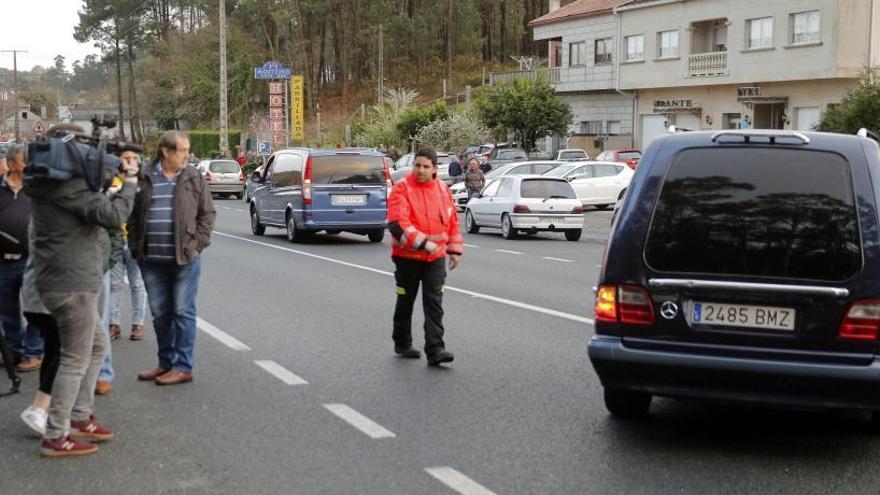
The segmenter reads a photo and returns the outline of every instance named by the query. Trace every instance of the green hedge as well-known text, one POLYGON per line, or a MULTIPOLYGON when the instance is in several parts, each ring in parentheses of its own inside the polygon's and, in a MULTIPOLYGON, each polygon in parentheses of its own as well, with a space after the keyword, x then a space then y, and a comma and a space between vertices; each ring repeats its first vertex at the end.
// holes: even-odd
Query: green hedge
MULTIPOLYGON (((205 130, 186 131, 189 137, 192 153, 199 158, 212 158, 219 155, 220 143, 220 135, 219 131, 205 130)), ((238 156, 241 131, 230 130, 228 134, 229 138, 230 152, 229 159, 238 156)))

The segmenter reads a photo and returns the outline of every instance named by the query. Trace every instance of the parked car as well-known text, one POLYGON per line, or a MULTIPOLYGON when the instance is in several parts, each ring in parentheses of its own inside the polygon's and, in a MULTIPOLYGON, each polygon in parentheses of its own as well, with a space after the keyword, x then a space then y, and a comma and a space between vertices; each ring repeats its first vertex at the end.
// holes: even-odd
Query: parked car
POLYGON ((588 346, 589 357, 603 385, 606 408, 615 416, 634 417, 648 414, 653 396, 771 405, 787 408, 858 409, 873 412, 874 425, 880 423, 880 359, 877 355, 880 317, 880 258, 876 254, 880 228, 880 192, 873 186, 880 173, 880 146, 864 137, 809 132, 733 130, 668 134, 653 141, 640 165, 612 228, 597 292, 595 334, 588 346))
POLYGON ((197 167, 207 182, 211 193, 221 195, 234 196, 241 200, 244 195, 244 176, 238 163, 233 160, 221 159, 216 160, 202 160, 197 167))
POLYGON ((384 237, 387 213, 387 197, 392 186, 391 177, 382 153, 372 150, 323 150, 287 149, 273 153, 262 173, 254 172, 252 180, 261 185, 255 191, 250 210, 252 231, 256 235, 264 235, 266 227, 285 228, 290 242, 304 242, 320 231, 334 234, 345 231, 368 236, 370 242, 381 242, 384 237))
POLYGON ((540 231, 563 232, 569 241, 577 241, 581 238, 584 219, 582 207, 569 183, 561 179, 530 175, 522 176, 508 175, 491 181, 479 195, 471 199, 465 210, 465 227, 468 233, 477 233, 484 227, 501 228, 502 238, 515 240, 520 232, 534 234, 540 231))
MULTIPOLYGON (((392 182, 397 183, 410 173, 415 155, 413 152, 400 158, 395 165, 396 169, 391 174, 392 182)), ((449 175, 448 170, 449 164, 458 159, 451 154, 446 152, 437 151, 438 163, 438 177, 448 185, 453 183, 453 179, 449 175)))
POLYGON ((261 176, 265 167, 261 165, 254 170, 257 174, 252 173, 249 177, 246 178, 244 199, 246 203, 250 203, 252 200, 255 192, 258 187, 262 185, 254 180, 254 177, 258 177, 261 176))
POLYGON ((518 161, 525 161, 529 158, 523 149, 515 147, 500 147, 500 146, 493 149, 487 161, 481 164, 481 168, 484 172, 488 172, 502 165, 518 161))
POLYGON ((642 156, 641 151, 634 149, 617 149, 601 152, 596 158, 597 161, 608 161, 624 163, 632 169, 635 170, 642 156))
MULTIPOLYGON (((531 161, 527 162, 519 162, 503 165, 491 171, 484 176, 487 185, 492 180, 508 175, 540 175, 561 165, 562 162, 552 161, 531 161)), ((463 211, 468 201, 468 196, 465 184, 461 182, 450 187, 451 193, 459 211, 463 211)))
POLYGON ((569 181, 584 206, 592 206, 604 210, 614 205, 624 194, 634 174, 632 170, 621 164, 614 162, 600 162, 585 162, 562 165, 545 173, 548 177, 559 177, 569 181))
POLYGON ((555 155, 554 160, 563 161, 587 161, 591 159, 585 150, 572 148, 573 149, 562 149, 557 151, 555 155))

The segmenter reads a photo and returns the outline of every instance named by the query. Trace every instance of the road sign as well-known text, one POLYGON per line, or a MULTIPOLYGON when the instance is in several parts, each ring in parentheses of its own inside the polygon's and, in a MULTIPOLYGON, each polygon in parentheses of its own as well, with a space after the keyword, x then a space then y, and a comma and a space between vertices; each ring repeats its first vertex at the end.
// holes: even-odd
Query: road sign
POLYGON ((287 80, 291 78, 291 69, 283 66, 280 62, 274 61, 270 61, 265 63, 262 67, 258 67, 254 69, 254 79, 282 80, 287 80))
POLYGON ((258 154, 262 156, 266 156, 271 155, 271 141, 258 141, 258 154))
POLYGON ((304 84, 303 80, 303 76, 294 76, 291 81, 291 95, 292 137, 294 141, 301 141, 305 139, 304 120, 303 89, 304 84))
POLYGON ((34 135, 41 136, 45 133, 45 131, 41 121, 38 121, 34 127, 33 126, 33 131, 34 135))

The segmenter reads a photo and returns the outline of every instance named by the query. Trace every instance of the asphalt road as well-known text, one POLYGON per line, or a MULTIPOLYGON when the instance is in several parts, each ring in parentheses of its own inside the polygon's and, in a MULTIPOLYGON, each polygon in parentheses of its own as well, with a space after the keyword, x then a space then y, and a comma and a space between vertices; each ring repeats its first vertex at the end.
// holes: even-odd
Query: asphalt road
MULTIPOLYGON (((195 382, 166 388, 135 381, 136 372, 154 366, 155 339, 114 342, 114 362, 118 375, 112 395, 97 398, 99 418, 114 428, 118 437, 93 457, 49 461, 38 456, 38 444, 16 417, 29 402, 38 379, 34 373, 25 376, 24 393, 0 400, 0 494, 64 489, 67 493, 470 494, 677 493, 875 493, 880 479, 874 468, 880 449, 861 415, 769 411, 655 400, 652 418, 636 422, 612 420, 603 407, 600 385, 586 357, 585 346, 591 334, 592 293, 598 274, 611 213, 590 211, 585 216, 585 238, 573 243, 554 233, 510 242, 491 232, 465 236, 466 253, 462 267, 449 275, 445 306, 448 349, 456 353, 456 361, 443 370, 393 356, 390 332, 394 291, 388 241, 380 245, 354 235, 324 236, 307 245, 288 244, 280 230, 269 229, 264 237, 251 236, 244 202, 218 199, 219 218, 212 246, 204 253, 198 312, 202 321, 197 347, 195 382)), ((416 329, 422 322, 417 305, 416 329)))

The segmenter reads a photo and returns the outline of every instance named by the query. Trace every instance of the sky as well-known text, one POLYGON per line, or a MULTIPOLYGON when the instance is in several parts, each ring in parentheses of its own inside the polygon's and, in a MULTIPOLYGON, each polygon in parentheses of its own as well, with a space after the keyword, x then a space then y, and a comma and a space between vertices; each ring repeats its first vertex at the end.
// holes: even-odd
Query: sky
MULTIPOLYGON (((66 69, 70 72, 72 64, 75 60, 82 60, 86 55, 100 53, 91 43, 78 43, 73 38, 74 27, 78 24, 77 12, 83 4, 82 0, 0 0, 4 21, 0 27, 0 50, 27 50, 28 53, 18 53, 18 69, 23 70, 31 70, 36 64, 47 68, 54 66, 54 57, 59 54, 66 56, 66 69)), ((13 55, 9 53, 0 53, 0 67, 13 69, 13 55)))

